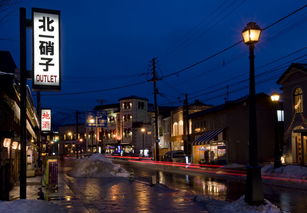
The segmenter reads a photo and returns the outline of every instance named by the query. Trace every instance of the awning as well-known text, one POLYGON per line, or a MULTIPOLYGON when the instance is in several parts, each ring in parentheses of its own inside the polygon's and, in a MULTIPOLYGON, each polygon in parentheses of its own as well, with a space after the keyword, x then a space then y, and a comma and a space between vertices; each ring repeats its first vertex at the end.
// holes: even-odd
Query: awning
POLYGON ((204 133, 192 142, 192 145, 202 145, 208 142, 213 139, 225 129, 223 128, 220 129, 212 130, 204 132, 204 133))

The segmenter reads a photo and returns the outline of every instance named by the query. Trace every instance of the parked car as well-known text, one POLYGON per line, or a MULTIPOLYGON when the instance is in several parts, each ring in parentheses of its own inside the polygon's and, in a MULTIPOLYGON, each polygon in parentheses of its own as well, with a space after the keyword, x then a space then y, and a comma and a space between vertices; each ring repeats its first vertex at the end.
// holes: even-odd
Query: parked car
POLYGON ((185 163, 186 161, 186 156, 183 150, 176 150, 167 152, 163 155, 163 159, 161 160, 165 161, 176 162, 180 162, 185 163))

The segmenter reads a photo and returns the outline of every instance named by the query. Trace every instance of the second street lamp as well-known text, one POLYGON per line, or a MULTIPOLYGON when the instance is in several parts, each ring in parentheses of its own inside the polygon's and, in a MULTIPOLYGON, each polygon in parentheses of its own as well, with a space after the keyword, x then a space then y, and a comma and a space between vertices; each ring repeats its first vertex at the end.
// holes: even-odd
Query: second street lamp
POLYGON ((145 133, 146 129, 145 128, 141 128, 142 136, 142 157, 146 156, 144 154, 145 147, 144 143, 145 139, 145 133))
POLYGON ((246 189, 245 200, 248 204, 253 205, 258 205, 262 203, 264 199, 262 186, 261 173, 261 168, 258 164, 257 134, 256 108, 255 82, 254 47, 255 43, 259 41, 261 30, 259 26, 254 22, 249 22, 242 32, 243 42, 249 46, 249 60, 250 64, 249 79, 249 95, 248 99, 249 109, 249 164, 247 168, 246 189))
POLYGON ((278 168, 281 167, 282 163, 281 162, 281 148, 282 134, 281 129, 283 125, 283 120, 280 120, 279 116, 278 116, 281 112, 279 98, 280 100, 280 95, 276 93, 275 93, 271 95, 271 99, 273 103, 274 107, 274 117, 275 135, 274 156, 274 168, 278 168))

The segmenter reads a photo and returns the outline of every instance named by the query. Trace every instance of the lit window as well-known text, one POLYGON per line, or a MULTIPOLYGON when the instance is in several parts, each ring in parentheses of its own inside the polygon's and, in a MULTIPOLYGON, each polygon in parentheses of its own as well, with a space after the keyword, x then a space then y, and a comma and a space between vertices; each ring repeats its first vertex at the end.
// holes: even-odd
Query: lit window
POLYGON ((178 131, 179 135, 183 135, 183 122, 181 119, 179 122, 179 130, 178 131))
POLYGON ((178 124, 176 121, 173 125, 173 136, 177 136, 178 134, 178 124))
POLYGON ((132 107, 132 103, 130 102, 125 102, 122 104, 122 108, 125 109, 131 109, 132 107))
POLYGON ((284 121, 284 110, 277 110, 277 119, 280 123, 280 121, 284 121))
POLYGON ((301 88, 296 88, 294 92, 294 109, 296 113, 300 113, 303 112, 303 92, 301 88))

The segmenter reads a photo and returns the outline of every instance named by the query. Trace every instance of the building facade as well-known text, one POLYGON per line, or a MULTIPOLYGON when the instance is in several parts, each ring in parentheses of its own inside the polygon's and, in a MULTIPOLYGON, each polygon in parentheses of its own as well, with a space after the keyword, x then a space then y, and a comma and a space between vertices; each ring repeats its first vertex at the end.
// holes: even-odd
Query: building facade
POLYGON ((285 121, 284 132, 284 149, 283 149, 285 161, 287 163, 292 163, 296 164, 307 165, 307 101, 306 97, 307 91, 307 64, 303 64, 293 63, 282 75, 277 82, 278 84, 282 85, 282 95, 284 110, 285 121))
MULTIPOLYGON (((185 117, 185 110, 183 106, 181 106, 171 111, 171 137, 170 150, 184 150, 184 145, 185 137, 187 135, 187 129, 191 129, 191 123, 187 124, 190 127, 188 128, 183 125, 186 125, 187 121, 187 114, 185 117)), ((188 106, 188 113, 189 115, 193 113, 197 112, 210 108, 211 106, 203 104, 198 101, 194 101, 196 102, 188 106)))
POLYGON ((144 98, 135 96, 130 96, 119 99, 119 104, 113 104, 97 106, 93 110, 97 112, 104 112, 106 115, 106 125, 98 127, 87 127, 87 144, 91 144, 93 142, 94 146, 102 146, 103 151, 107 153, 116 153, 121 155, 125 155, 148 156, 152 154, 152 145, 154 133, 152 121, 152 112, 150 112, 148 105, 148 100, 144 98))
MULTIPOLYGON (((2 193, 3 187, 10 187, 18 180, 19 176, 20 134, 20 92, 19 83, 16 70, 16 66, 12 57, 8 51, 0 51, 0 125, 0 195, 0 199, 3 199, 4 194, 2 193), (9 180, 5 179, 6 176, 9 180)), ((27 176, 34 176, 37 165, 38 154, 37 149, 37 141, 39 130, 39 125, 37 113, 33 103, 32 96, 28 87, 27 89, 26 110, 26 135, 27 145, 26 149, 27 155, 27 176)))
MULTIPOLYGON (((206 110, 192 114, 190 117, 192 124, 192 136, 194 139, 192 143, 192 162, 197 163, 233 163, 248 164, 248 155, 249 119, 247 98, 242 98, 235 101, 228 102, 224 104, 210 108, 206 110)), ((274 151, 275 134, 274 131, 274 108, 269 96, 262 94, 258 94, 256 97, 257 123, 257 129, 258 153, 259 162, 273 161, 274 151)))

